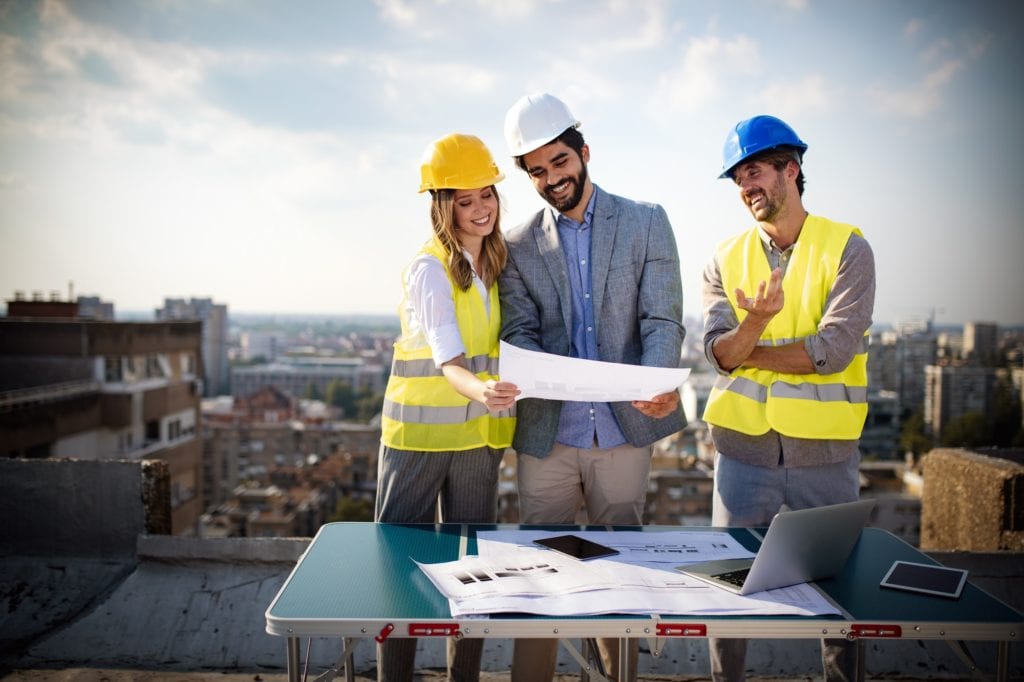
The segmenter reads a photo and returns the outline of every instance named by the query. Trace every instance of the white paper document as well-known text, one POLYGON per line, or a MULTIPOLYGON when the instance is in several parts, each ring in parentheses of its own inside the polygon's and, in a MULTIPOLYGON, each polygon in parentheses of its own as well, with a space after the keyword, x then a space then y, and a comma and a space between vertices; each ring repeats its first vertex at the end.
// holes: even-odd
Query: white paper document
POLYGON ((448 599, 453 617, 505 612, 518 612, 555 616, 590 615, 608 613, 697 615, 701 614, 770 615, 799 615, 840 614, 839 610, 810 585, 804 584, 742 596, 709 585, 674 570, 676 565, 712 559, 747 558, 754 556, 728 533, 708 531, 668 531, 655 533, 635 531, 576 531, 572 533, 618 550, 621 554, 607 558, 581 561, 533 545, 533 539, 563 534, 544 530, 508 531, 499 530, 478 533, 478 555, 440 564, 420 564, 421 569, 448 599))
POLYGON ((592 402, 611 402, 641 400, 646 401, 657 395, 676 390, 688 377, 690 369, 651 367, 565 357, 558 355, 522 349, 502 341, 499 350, 499 374, 501 380, 516 384, 522 393, 516 398, 538 398, 592 402))

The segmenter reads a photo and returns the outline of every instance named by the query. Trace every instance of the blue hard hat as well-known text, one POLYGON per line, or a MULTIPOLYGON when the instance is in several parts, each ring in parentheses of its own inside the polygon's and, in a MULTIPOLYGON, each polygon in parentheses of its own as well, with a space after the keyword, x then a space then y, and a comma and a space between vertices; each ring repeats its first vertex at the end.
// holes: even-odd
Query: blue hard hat
POLYGON ((740 122, 730 132, 724 144, 722 173, 718 178, 731 178, 734 167, 755 154, 782 146, 792 147, 800 151, 801 157, 807 146, 787 124, 774 116, 766 115, 758 115, 740 122))

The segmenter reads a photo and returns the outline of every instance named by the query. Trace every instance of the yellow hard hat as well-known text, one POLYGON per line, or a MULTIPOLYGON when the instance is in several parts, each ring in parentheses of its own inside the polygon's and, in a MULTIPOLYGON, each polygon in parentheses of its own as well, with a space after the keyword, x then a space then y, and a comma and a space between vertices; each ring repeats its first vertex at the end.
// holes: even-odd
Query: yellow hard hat
POLYGON ((477 189, 494 184, 504 178, 484 143, 475 136, 458 133, 452 133, 431 143, 424 152, 421 162, 421 184, 418 192, 443 189, 477 189))

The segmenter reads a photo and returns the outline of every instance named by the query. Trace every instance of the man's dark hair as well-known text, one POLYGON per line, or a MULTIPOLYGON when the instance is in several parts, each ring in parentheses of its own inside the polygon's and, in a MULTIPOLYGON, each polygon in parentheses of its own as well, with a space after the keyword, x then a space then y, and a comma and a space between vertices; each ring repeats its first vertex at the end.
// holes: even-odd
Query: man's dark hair
POLYGON ((796 182, 798 192, 802 197, 804 190, 805 180, 802 168, 802 153, 798 148, 790 146, 779 146, 755 155, 751 160, 762 161, 771 165, 777 171, 781 171, 789 162, 793 162, 797 163, 799 170, 796 182))
MULTIPOLYGON (((585 145, 585 141, 581 132, 576 127, 569 127, 548 144, 556 142, 562 142, 575 151, 582 160, 582 149, 585 145)), ((516 165, 525 172, 527 169, 523 160, 523 156, 516 156, 515 161, 516 165)))

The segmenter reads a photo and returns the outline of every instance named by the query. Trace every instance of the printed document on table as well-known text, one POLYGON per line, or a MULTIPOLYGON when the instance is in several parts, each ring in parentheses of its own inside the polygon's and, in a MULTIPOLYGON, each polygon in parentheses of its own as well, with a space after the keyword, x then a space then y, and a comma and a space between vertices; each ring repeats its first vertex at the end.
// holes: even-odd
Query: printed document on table
POLYGON ((795 616, 842 615, 840 611, 810 584, 802 584, 743 596, 691 579, 685 584, 673 590, 656 591, 642 588, 618 587, 611 589, 568 593, 550 596, 490 595, 477 598, 448 598, 452 617, 460 617, 513 612, 550 616, 573 616, 607 614, 716 615, 751 616, 760 615, 790 615, 795 616))
POLYGON ((568 533, 615 549, 620 553, 605 560, 625 565, 642 565, 652 563, 667 563, 671 566, 713 560, 753 558, 755 555, 727 532, 720 531, 669 530, 656 532, 644 531, 613 531, 569 530, 557 532, 539 529, 478 531, 477 536, 478 555, 483 556, 500 556, 526 550, 537 551, 538 547, 533 542, 538 539, 568 533))
POLYGON ((499 350, 499 375, 501 380, 516 384, 522 393, 516 398, 539 398, 591 402, 646 401, 657 395, 676 390, 688 377, 690 369, 652 367, 581 359, 522 349, 502 341, 499 350))
POLYGON ((743 596, 720 589, 680 573, 674 567, 680 564, 710 559, 743 558, 753 555, 728 533, 714 531, 567 531, 619 550, 618 556, 581 561, 533 545, 533 539, 566 533, 532 529, 483 531, 477 535, 478 555, 440 564, 420 564, 421 569, 448 599, 453 617, 515 612, 554 616, 612 613, 639 614, 808 615, 839 614, 839 610, 809 583, 743 596))
POLYGON ((569 593, 608 589, 616 585, 611 571, 602 571, 590 562, 581 562, 565 555, 538 549, 530 549, 525 551, 501 555, 478 556, 470 555, 455 561, 433 564, 416 563, 441 592, 450 598, 463 599, 488 599, 496 597, 545 597, 569 593))

